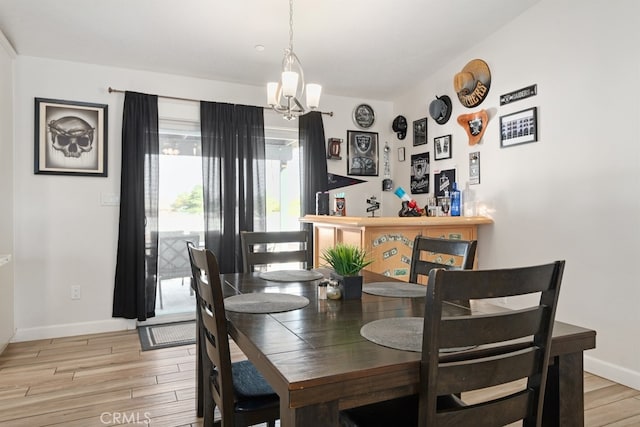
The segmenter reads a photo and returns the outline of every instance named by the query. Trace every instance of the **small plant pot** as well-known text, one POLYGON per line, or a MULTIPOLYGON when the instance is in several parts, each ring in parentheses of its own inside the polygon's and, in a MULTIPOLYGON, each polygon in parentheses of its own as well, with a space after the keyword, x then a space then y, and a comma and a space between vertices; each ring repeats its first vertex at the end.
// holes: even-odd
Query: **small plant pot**
POLYGON ((359 275, 357 276, 342 276, 334 272, 331 273, 331 278, 335 280, 339 283, 342 293, 342 299, 348 300, 361 299, 362 293, 363 277, 359 275))

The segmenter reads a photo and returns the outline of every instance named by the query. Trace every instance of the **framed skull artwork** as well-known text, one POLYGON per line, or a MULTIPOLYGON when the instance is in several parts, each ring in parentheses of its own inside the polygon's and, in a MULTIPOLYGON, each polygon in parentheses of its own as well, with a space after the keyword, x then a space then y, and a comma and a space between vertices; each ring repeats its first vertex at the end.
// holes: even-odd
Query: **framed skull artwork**
POLYGON ((104 104, 99 104, 39 98, 35 98, 35 127, 34 174, 67 174, 87 176, 107 177, 107 165, 108 143, 107 139, 108 117, 108 106, 104 104))

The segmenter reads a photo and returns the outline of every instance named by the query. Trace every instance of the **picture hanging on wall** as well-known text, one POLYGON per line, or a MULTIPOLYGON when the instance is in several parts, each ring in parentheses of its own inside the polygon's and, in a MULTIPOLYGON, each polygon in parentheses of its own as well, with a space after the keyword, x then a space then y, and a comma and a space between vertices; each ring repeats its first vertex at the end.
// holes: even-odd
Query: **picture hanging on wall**
POLYGON ((80 102, 39 98, 35 98, 35 125, 34 174, 50 174, 107 177, 107 146, 108 106, 104 104, 95 104, 80 102))
POLYGON ((405 160, 405 149, 404 147, 400 147, 399 149, 398 147, 398 161, 400 162, 404 162, 405 160))
POLYGON ((413 122, 413 134, 414 132, 413 146, 417 146, 422 145, 427 143, 427 117, 420 119, 413 122))
POLYGON ((449 194, 452 190, 452 186, 455 181, 456 177, 455 169, 451 169, 447 170, 443 170, 435 174, 434 179, 435 197, 441 197, 445 195, 445 191, 449 191, 449 194))
POLYGON ((378 164, 379 160, 378 149, 378 133, 359 131, 355 131, 347 130, 347 175, 374 176, 378 176, 378 164))
POLYGON ((471 185, 480 184, 480 152, 473 152, 469 154, 469 184, 471 185))
POLYGON ((434 156, 435 160, 439 160, 448 159, 452 157, 452 146, 451 135, 446 135, 440 137, 434 138, 434 156))
POLYGON ((430 159, 430 154, 426 152, 423 153, 411 155, 411 167, 410 188, 411 194, 424 194, 429 193, 430 159))
POLYGON ((500 140, 502 148, 537 141, 537 107, 532 108, 506 115, 500 117, 500 123, 501 135, 500 140))

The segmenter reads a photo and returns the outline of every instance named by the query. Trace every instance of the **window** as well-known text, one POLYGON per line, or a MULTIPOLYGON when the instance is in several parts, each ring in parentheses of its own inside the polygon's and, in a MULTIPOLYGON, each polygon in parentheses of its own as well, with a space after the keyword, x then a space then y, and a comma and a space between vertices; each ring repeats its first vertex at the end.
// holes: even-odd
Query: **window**
POLYGON ((266 186, 266 199, 267 231, 275 231, 298 230, 300 226, 298 219, 300 215, 300 170, 298 136, 298 130, 285 128, 265 128, 266 186))

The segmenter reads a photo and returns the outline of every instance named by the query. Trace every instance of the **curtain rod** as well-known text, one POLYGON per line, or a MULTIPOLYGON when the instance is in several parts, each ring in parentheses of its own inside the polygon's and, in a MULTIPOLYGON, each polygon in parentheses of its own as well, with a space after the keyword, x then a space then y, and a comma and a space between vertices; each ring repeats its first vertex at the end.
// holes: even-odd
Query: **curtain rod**
MULTIPOLYGON (((196 102, 200 102, 200 100, 189 98, 178 97, 161 95, 157 95, 158 97, 166 99, 178 100, 183 101, 196 102)), ((116 89, 109 86, 108 88, 108 92, 111 93, 125 93, 126 91, 124 90, 116 89)), ((321 114, 327 115, 331 117, 333 117, 333 112, 321 112, 321 114)), ((262 107, 268 110, 272 109, 269 107, 262 107)))

